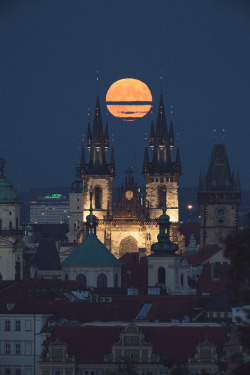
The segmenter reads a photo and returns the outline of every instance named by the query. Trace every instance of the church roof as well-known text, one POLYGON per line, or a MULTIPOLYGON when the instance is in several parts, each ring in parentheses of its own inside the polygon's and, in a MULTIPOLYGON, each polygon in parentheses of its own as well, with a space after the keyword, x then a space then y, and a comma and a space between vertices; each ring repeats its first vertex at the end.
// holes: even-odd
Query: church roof
POLYGON ((63 261, 62 265, 120 265, 122 264, 105 246, 93 233, 90 233, 73 251, 68 257, 68 258, 63 261))
POLYGON ((198 192, 217 191, 225 192, 230 191, 240 192, 239 176, 238 178, 237 185, 234 178, 234 177, 231 173, 229 163, 225 146, 225 144, 214 144, 213 146, 212 153, 210 159, 207 175, 203 177, 200 173, 198 192))

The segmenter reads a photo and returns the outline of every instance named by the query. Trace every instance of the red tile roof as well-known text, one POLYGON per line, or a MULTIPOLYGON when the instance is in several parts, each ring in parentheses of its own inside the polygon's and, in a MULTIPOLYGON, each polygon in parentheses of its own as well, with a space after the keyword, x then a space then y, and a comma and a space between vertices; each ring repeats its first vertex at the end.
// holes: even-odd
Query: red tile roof
POLYGON ((188 262, 193 266, 197 266, 205 263, 210 258, 223 249, 217 245, 208 245, 202 249, 195 254, 189 257, 188 258, 188 262))
POLYGON ((208 264, 204 264, 202 272, 197 283, 198 284, 197 293, 199 294, 204 293, 217 294, 224 290, 231 280, 229 273, 231 266, 230 264, 213 264, 215 265, 208 264), (212 271, 212 267, 214 267, 214 271, 213 272, 212 271), (214 272, 214 276, 211 275, 214 272))
MULTIPOLYGON (((163 358, 175 358, 179 361, 186 361, 188 357, 192 355, 196 347, 200 342, 204 342, 205 338, 215 343, 218 349, 222 349, 227 337, 228 327, 185 327, 175 326, 173 327, 145 327, 141 328, 145 335, 145 340, 153 345, 153 352, 161 354, 163 358)), ((102 363, 104 358, 105 353, 111 350, 111 346, 119 341, 119 336, 123 328, 118 326, 104 327, 91 326, 79 327, 71 327, 55 326, 52 332, 51 340, 54 342, 59 338, 59 340, 68 344, 70 354, 76 353, 78 363, 102 363)))

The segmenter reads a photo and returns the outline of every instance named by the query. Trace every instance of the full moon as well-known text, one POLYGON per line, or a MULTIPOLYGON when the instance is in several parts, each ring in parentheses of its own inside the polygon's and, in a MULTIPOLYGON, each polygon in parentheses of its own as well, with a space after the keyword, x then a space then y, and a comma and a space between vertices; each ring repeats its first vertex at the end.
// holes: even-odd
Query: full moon
POLYGON ((147 85, 143 82, 139 80, 131 78, 126 78, 117 81, 112 84, 109 89, 106 95, 106 101, 107 107, 109 111, 112 115, 125 121, 133 121, 146 115, 150 109, 152 105, 152 96, 150 90, 147 85))

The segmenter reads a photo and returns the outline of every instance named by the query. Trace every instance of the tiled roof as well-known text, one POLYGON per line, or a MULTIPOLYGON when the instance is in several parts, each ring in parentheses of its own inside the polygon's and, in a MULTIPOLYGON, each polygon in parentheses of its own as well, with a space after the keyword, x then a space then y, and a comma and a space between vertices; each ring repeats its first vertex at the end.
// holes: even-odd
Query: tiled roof
POLYGON ((208 245, 206 246, 195 254, 189 257, 188 258, 188 262, 193 266, 197 266, 203 264, 210 258, 223 249, 217 245, 208 245))
POLYGON ((198 286, 197 290, 198 294, 204 293, 217 294, 221 292, 229 283, 231 279, 230 280, 229 272, 231 268, 231 264, 213 264, 215 265, 208 264, 204 264, 202 272, 197 283, 199 285, 198 286))
POLYGON ((105 246, 93 233, 90 233, 73 251, 63 262, 62 265, 117 265, 121 265, 121 263, 105 246))
MULTIPOLYGON (((227 337, 228 327, 185 327, 175 326, 173 327, 143 327, 142 330, 145 334, 145 340, 153 345, 153 352, 161 354, 162 359, 167 358, 175 358, 179 361, 184 362, 192 354, 199 343, 204 342, 205 338, 215 343, 218 349, 222 349, 227 337)), ((54 342, 58 339, 62 342, 66 342, 69 347, 69 355, 76 354, 78 363, 102 363, 104 358, 105 353, 111 350, 111 346, 119 341, 119 336, 122 331, 122 327, 116 326, 107 327, 101 326, 69 327, 55 326, 52 332, 51 341, 54 342)))

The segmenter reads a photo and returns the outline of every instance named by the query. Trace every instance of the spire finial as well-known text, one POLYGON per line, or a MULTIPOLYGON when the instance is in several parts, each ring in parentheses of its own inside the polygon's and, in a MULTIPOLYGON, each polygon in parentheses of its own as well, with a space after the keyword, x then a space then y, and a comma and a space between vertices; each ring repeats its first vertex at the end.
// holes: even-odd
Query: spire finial
POLYGON ((97 79, 96 77, 97 83, 97 96, 99 96, 99 70, 97 70, 97 79))
POLYGON ((145 131, 145 147, 147 147, 147 133, 145 131))
POLYGON ((216 129, 214 129, 213 132, 213 138, 215 144, 216 138, 216 129))
MULTIPOLYGON (((162 74, 161 75, 160 79, 161 81, 161 95, 162 93, 162 84, 163 78, 162 74)), ((161 73, 163 72, 162 71, 161 69, 161 73)))
POLYGON ((171 119, 172 121, 173 111, 173 105, 171 105, 170 113, 171 115, 171 119))
POLYGON ((153 104, 151 107, 151 112, 150 110, 151 115, 151 119, 153 122, 153 104))
POLYGON ((88 106, 88 115, 87 113, 88 117, 88 121, 89 121, 90 115, 90 108, 88 106))
POLYGON ((222 130, 222 140, 224 143, 225 139, 225 131, 227 130, 223 129, 222 130))
POLYGON ((180 133, 178 131, 177 136, 177 146, 179 146, 180 137, 180 133))
POLYGON ((112 139, 111 137, 112 144, 113 146, 114 142, 114 134, 112 134, 112 139))

